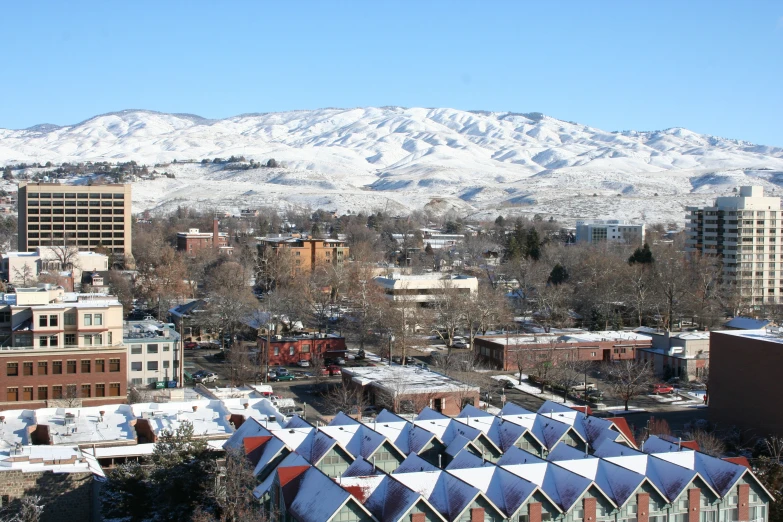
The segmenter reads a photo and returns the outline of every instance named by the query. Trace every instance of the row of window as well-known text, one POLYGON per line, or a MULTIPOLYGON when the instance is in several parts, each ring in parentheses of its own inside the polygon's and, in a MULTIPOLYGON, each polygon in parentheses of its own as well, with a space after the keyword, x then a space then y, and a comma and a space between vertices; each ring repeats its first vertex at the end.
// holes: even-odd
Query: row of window
MULTIPOLYGON (((146 354, 157 354, 159 351, 159 344, 147 344, 146 354)), ((138 355, 142 354, 143 348, 141 344, 131 345, 131 355, 138 355)), ((162 352, 170 352, 170 344, 162 344, 162 352)))
POLYGON ((124 199, 124 193, 119 192, 113 193, 104 192, 102 193, 59 193, 37 192, 31 192, 26 196, 30 199, 58 198, 73 199, 124 199))
MULTIPOLYGON (((159 361, 147 361, 147 371, 158 371, 159 367, 159 361)), ((143 362, 138 362, 131 362, 131 371, 134 372, 143 371, 143 362)), ((171 361, 165 360, 162 363, 162 369, 169 369, 171 361)), ((174 360, 173 364, 175 368, 178 367, 178 361, 174 360)))
MULTIPOLYGON (((38 369, 36 370, 35 375, 44 376, 49 374, 50 368, 52 375, 63 374, 63 361, 51 361, 51 366, 49 361, 38 361, 37 365, 33 362, 26 361, 22 363, 22 376, 34 376, 34 368, 38 369)), ((11 377, 15 377, 20 375, 19 362, 8 362, 6 365, 6 376, 11 377)), ((92 359, 82 359, 80 362, 82 374, 92 373, 93 363, 92 359)), ((102 373, 106 371, 106 359, 94 359, 94 373, 102 373)), ((67 374, 76 374, 79 361, 73 360, 67 360, 65 367, 67 374)), ((121 372, 121 367, 120 359, 109 359, 108 368, 109 372, 121 372)))
MULTIPOLYGON (((310 344, 301 344, 301 353, 310 353, 311 349, 310 344)), ((276 357, 280 355, 280 346, 273 346, 273 353, 276 357)), ((289 352, 289 356, 295 355, 295 346, 291 345, 288 350, 289 352)), ((331 345, 327 343, 324 347, 325 351, 329 351, 331 345)))
MULTIPOLYGON (((81 346, 103 346, 103 334, 86 334, 79 336, 82 339, 81 346)), ((38 347, 55 347, 59 346, 59 336, 55 335, 51 336, 38 336, 38 347)), ((77 346, 77 334, 66 333, 64 336, 65 346, 77 346)), ((108 345, 112 345, 112 332, 108 332, 108 345)), ((17 341, 21 342, 18 337, 17 341)))
POLYGON ((40 230, 52 230, 59 231, 63 230, 72 231, 90 231, 88 230, 97 231, 109 231, 113 230, 118 231, 124 231, 125 226, 122 224, 102 224, 98 223, 86 224, 64 224, 55 222, 53 226, 50 221, 45 221, 43 225, 33 224, 29 224, 27 229, 31 231, 40 230))
MULTIPOLYGON (((103 326, 103 313, 96 313, 94 314, 83 314, 83 326, 103 326)), ((54 327, 58 326, 59 319, 59 315, 39 315, 38 327, 54 327)), ((76 313, 63 313, 63 322, 65 326, 76 326, 76 313)))
POLYGON ((20 392, 20 387, 8 387, 6 390, 6 401, 11 402, 39 400, 102 397, 120 397, 120 383, 109 383, 107 396, 106 384, 102 383, 97 384, 65 385, 40 386, 34 387, 30 386, 22 387, 20 392))
MULTIPOLYGON (((109 216, 97 217, 91 217, 79 216, 78 218, 73 216, 66 216, 62 217, 56 216, 54 218, 46 216, 39 217, 34 215, 32 215, 27 218, 28 223, 39 223, 37 222, 46 223, 72 223, 76 222, 83 223, 124 223, 124 217, 113 217, 109 216)), ((37 212, 32 212, 32 214, 37 214, 37 212)))

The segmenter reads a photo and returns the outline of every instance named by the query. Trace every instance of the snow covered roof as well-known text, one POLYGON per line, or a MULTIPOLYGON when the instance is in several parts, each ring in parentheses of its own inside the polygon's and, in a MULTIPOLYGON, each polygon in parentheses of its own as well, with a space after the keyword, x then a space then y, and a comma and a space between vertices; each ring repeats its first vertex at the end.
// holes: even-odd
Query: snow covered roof
POLYGON ((724 324, 724 326, 728 328, 743 330, 757 330, 762 329, 770 325, 772 321, 765 319, 757 319, 746 317, 735 317, 724 324))
POLYGON ((522 505, 538 490, 538 486, 490 462, 484 462, 482 466, 473 468, 447 468, 448 472, 467 483, 477 488, 487 496, 497 508, 501 510, 508 519, 514 516, 522 505))
POLYGON ((400 417, 384 409, 383 411, 379 413, 373 421, 365 423, 368 427, 381 434, 389 440, 406 455, 412 453, 417 453, 424 449, 427 445, 435 436, 435 434, 400 417))
POLYGON ((109 444, 137 444, 137 438, 135 429, 136 417, 129 405, 120 404, 102 406, 71 408, 43 408, 35 411, 37 424, 48 426, 49 436, 52 444, 83 444, 87 443, 100 445, 109 444))
POLYGON ((332 421, 329 425, 319 428, 320 431, 328 435, 334 439, 354 457, 370 458, 385 442, 389 442, 383 435, 373 430, 361 423, 340 412, 332 421))
POLYGON ((194 436, 212 438, 228 438, 235 431, 229 421, 230 413, 220 400, 197 400, 186 402, 156 403, 139 403, 131 406, 136 417, 141 420, 146 420, 155 435, 159 435, 164 430, 176 430, 185 420, 193 424, 194 436))
POLYGON ((509 336, 502 336, 480 337, 478 338, 486 341, 506 346, 514 345, 547 344, 551 342, 564 343, 620 342, 625 341, 652 341, 652 337, 640 333, 625 331, 570 331, 560 334, 533 334, 509 336))
POLYGON ((55 473, 90 473, 99 477, 106 477, 94 456, 82 451, 78 446, 55 446, 39 445, 37 446, 24 446, 14 449, 0 451, 0 471, 19 471, 32 473, 36 472, 51 471, 55 473))
POLYGON ((443 516, 448 520, 456 520, 481 493, 479 489, 444 471, 443 470, 432 471, 401 473, 393 473, 394 478, 402 483, 408 488, 418 493, 424 498, 443 516))
POLYGON ((411 366, 389 365, 384 366, 343 368, 342 372, 352 377, 353 381, 363 385, 372 385, 396 396, 401 396, 417 394, 456 391, 472 391, 479 392, 479 387, 468 385, 440 373, 411 366))
MULTIPOLYGON (((373 515, 378 520, 384 522, 400 522, 408 519, 403 517, 420 501, 430 504, 420 494, 407 487, 393 476, 389 475, 377 475, 348 477, 336 479, 339 485, 362 503, 373 515)), ((438 512, 433 506, 432 511, 438 512)))
POLYGON ((267 428, 272 429, 281 428, 285 421, 285 417, 268 398, 232 398, 221 400, 231 415, 238 415, 242 416, 246 419, 252 418, 262 422, 267 428))
POLYGON ((37 423, 36 414, 36 410, 8 410, 0 412, 1 421, 0 419, 0 451, 15 447, 19 444, 26 445, 31 443, 30 434, 30 430, 34 428, 37 423))

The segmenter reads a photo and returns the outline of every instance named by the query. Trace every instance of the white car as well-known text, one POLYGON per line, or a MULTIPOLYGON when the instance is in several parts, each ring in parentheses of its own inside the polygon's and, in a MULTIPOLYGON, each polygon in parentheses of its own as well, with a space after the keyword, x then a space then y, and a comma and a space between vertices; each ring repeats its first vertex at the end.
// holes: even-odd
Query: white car
POLYGON ((307 360, 300 360, 299 362, 298 360, 297 366, 302 367, 310 367, 310 362, 307 360))
POLYGON ((199 378, 196 379, 196 382, 203 383, 209 383, 214 382, 218 380, 218 375, 213 372, 209 372, 199 378))

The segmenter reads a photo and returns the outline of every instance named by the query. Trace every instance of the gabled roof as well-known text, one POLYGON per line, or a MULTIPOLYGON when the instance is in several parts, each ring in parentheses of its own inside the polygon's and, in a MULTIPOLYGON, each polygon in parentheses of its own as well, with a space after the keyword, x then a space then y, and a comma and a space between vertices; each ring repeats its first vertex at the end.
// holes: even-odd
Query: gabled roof
POLYGON ((244 439, 248 437, 273 435, 268 429, 266 429, 256 418, 249 418, 224 442, 223 447, 226 450, 242 448, 244 447, 244 439))
POLYGON ((409 520, 404 516, 419 502, 423 502, 429 506, 436 515, 442 519, 435 508, 417 492, 412 490, 392 476, 388 475, 343 478, 337 482, 361 502, 379 522, 400 522, 409 520))
POLYGON ((400 473, 418 472, 429 471, 437 471, 440 469, 415 454, 411 454, 394 470, 393 474, 400 473))
MULTIPOLYGON (((652 447, 650 453, 657 458, 696 472, 721 498, 732 488, 747 470, 744 466, 735 464, 692 450, 684 450, 677 452, 652 453, 652 447)), ((648 447, 645 443, 645 451, 648 452, 648 447)))
POLYGON ((604 420, 610 421, 619 432, 623 434, 628 441, 635 447, 637 447, 636 441, 632 431, 628 424, 626 419, 622 417, 611 417, 604 420))
POLYGON ((281 486, 282 494, 287 510, 298 520, 302 522, 324 522, 329 520, 351 499, 351 495, 318 469, 311 466, 300 472, 301 467, 283 468, 278 468, 278 474, 281 486))
POLYGON ((358 457, 368 458, 380 448, 383 444, 387 443, 402 456, 405 455, 398 449, 383 435, 341 413, 327 426, 322 427, 318 430, 328 435, 334 439, 347 451, 355 458, 358 457))
POLYGON ((539 488, 533 483, 513 474, 508 471, 489 462, 485 462, 481 467, 475 468, 449 469, 448 472, 480 490, 505 516, 509 518, 515 515, 519 509, 539 488))
MULTIPOLYGON (((294 453, 290 453, 279 463, 278 468, 297 467, 308 467, 310 464, 300 455, 294 453)), ((276 469, 275 472, 271 473, 253 490, 253 494, 258 498, 260 498, 269 491, 277 477, 276 469)))
POLYGON ((373 421, 364 424, 384 436, 389 440, 401 451, 406 455, 413 453, 418 453, 422 450, 436 437, 435 434, 416 425, 384 409, 373 421))
POLYGON ((479 495, 483 495, 479 490, 445 471, 431 471, 393 474, 394 478, 410 489, 420 494, 445 518, 449 521, 455 521, 479 495))
POLYGON ((345 472, 343 472, 342 477, 354 477, 374 475, 383 475, 384 471, 374 465, 361 457, 358 457, 349 465, 345 472))

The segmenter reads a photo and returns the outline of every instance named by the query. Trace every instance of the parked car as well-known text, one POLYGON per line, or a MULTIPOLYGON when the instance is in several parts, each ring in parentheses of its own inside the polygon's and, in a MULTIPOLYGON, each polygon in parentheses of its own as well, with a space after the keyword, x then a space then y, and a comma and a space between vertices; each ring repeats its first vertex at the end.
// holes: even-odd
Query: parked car
POLYGON ((198 347, 198 343, 194 342, 190 341, 192 342, 188 342, 184 343, 184 349, 188 350, 192 350, 197 348, 198 347))
POLYGON ((656 394, 665 394, 672 393, 675 389, 670 385, 662 383, 658 383, 660 384, 654 384, 653 387, 653 393, 656 394))
POLYGON ((297 362, 297 366, 302 367, 310 367, 310 362, 307 360, 301 360, 297 362))
POLYGON ((282 381, 291 381, 295 379, 294 375, 290 374, 277 374, 274 376, 269 379, 275 382, 282 381))
POLYGON ((514 389, 515 387, 515 383, 509 380, 505 380, 503 385, 504 389, 514 389))
POLYGON ((196 382, 201 383, 209 383, 217 381, 219 379, 218 375, 214 372, 206 372, 206 373, 196 378, 196 382))
POLYGON ((335 360, 335 364, 340 365, 345 365, 346 363, 345 359, 342 357, 336 357, 335 360))
POLYGON ((585 384, 585 382, 581 381, 583 382, 575 383, 571 388, 572 390, 577 391, 584 391, 586 386, 588 391, 590 390, 594 390, 597 386, 593 383, 589 383, 585 384))
POLYGON ((366 355, 364 350, 360 349, 355 356, 355 360, 362 360, 366 358, 366 355))
POLYGON ((414 358, 410 356, 406 356, 405 359, 406 365, 411 365, 416 363, 414 362, 416 362, 414 358))
POLYGON ((465 341, 462 340, 453 342, 452 347, 456 348, 461 349, 469 348, 469 344, 465 341))
POLYGON ((339 366, 335 365, 331 365, 326 368, 330 376, 341 375, 341 369, 339 366))
POLYGON ((192 373, 192 375, 193 379, 197 379, 207 374, 208 373, 206 370, 200 369, 202 370, 196 370, 198 371, 192 373))
POLYGON ((289 375, 290 373, 288 369, 281 367, 276 367, 275 366, 274 371, 277 375, 278 376, 289 375))

